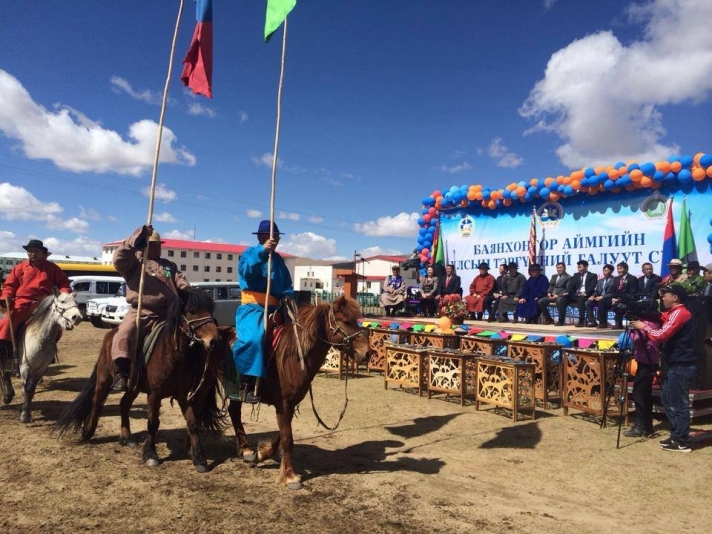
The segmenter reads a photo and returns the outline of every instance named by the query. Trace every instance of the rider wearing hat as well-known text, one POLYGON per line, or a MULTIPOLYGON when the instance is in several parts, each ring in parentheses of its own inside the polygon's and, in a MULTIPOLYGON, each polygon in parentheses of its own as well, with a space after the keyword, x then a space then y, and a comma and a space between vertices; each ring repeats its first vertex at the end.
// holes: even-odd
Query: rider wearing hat
POLYGON ((183 273, 179 271, 175 263, 161 257, 161 238, 151 225, 144 225, 136 230, 130 237, 123 241, 114 253, 113 262, 116 269, 126 281, 126 299, 130 307, 123 321, 119 326, 112 343, 111 354, 114 365, 114 382, 112 386, 112 392, 126 391, 130 369, 132 353, 131 349, 135 343, 138 300, 142 264, 141 257, 148 243, 142 299, 140 326, 142 332, 165 320, 168 311, 182 292, 191 287, 183 273))
POLYGON ((70 283, 65 273, 54 263, 47 260, 50 253, 41 240, 32 239, 23 247, 27 252, 28 259, 15 266, 5 279, 0 296, 0 312, 7 313, 6 302, 9 301, 10 308, 9 313, 0 318, 0 345, 10 346, 12 339, 10 328, 10 318, 14 328, 17 329, 21 323, 27 320, 35 309, 44 298, 52 293, 54 287, 65 293, 71 292, 70 283))
POLYGON ((267 305, 270 313, 275 311, 284 297, 293 298, 293 289, 291 276, 282 258, 276 251, 281 235, 276 224, 271 223, 272 237, 270 237, 270 220, 262 220, 256 233, 259 244, 246 249, 239 259, 238 266, 239 283, 242 290, 242 305, 237 308, 236 317, 237 341, 233 350, 234 359, 241 378, 241 397, 246 402, 254 404, 260 402, 260 397, 255 392, 255 382, 257 377, 265 378, 266 374, 264 358, 264 309, 267 305), (270 275, 270 292, 267 296, 267 264, 270 253, 272 257, 270 275))

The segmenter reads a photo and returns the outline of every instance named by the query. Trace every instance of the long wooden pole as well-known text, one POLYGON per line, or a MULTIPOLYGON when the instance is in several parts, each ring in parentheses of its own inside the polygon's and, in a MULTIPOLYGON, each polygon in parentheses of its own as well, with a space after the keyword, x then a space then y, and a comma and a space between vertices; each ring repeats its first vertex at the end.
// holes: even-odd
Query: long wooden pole
MULTIPOLYGON (((278 87, 277 104, 276 124, 272 166, 271 173, 270 217, 270 241, 274 236, 275 200, 276 192, 276 179, 281 120, 282 98, 286 51, 287 27, 287 18, 285 17, 283 25, 283 32, 280 74, 278 87)), ((268 327, 269 308, 268 304, 271 288, 272 253, 270 252, 268 256, 267 267, 267 283, 263 321, 266 334, 268 327)), ((260 377, 257 377, 254 394, 257 395, 259 390, 260 377)), ((267 338, 265 334, 265 343, 267 338)))
MULTIPOLYGON (((180 0, 180 3, 173 36, 166 80, 164 86, 163 95, 159 120, 154 158, 150 188, 148 212, 146 225, 151 225, 153 212, 156 184, 165 114, 167 105, 168 93, 171 79, 177 39, 180 22, 184 5, 184 0, 180 0)), ((149 244, 148 239, 142 256, 137 308, 136 325, 136 330, 134 346, 135 353, 139 355, 138 346, 141 313, 142 311, 142 301, 145 278, 145 267, 148 254, 149 244)))

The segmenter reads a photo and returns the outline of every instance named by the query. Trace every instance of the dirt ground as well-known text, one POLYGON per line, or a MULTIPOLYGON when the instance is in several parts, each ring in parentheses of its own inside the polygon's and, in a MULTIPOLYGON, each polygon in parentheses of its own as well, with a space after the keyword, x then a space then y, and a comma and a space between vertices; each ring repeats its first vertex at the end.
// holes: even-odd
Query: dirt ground
MULTIPOLYGON (((205 474, 196 473, 186 455, 184 423, 179 410, 164 400, 158 452, 163 463, 155 469, 143 466, 139 450, 118 446, 118 396, 111 396, 94 439, 89 444, 79 444, 74 437, 58 440, 52 434, 53 421, 84 385, 98 353, 103 331, 85 323, 62 338, 60 358, 38 389, 33 411, 34 423, 19 423, 19 398, 0 409, 0 504, 0 532, 247 532, 463 532, 632 533, 703 532, 712 521, 710 469, 712 462, 712 421, 694 421, 696 436, 692 455, 661 452, 657 441, 665 436, 666 422, 659 421, 655 440, 622 439, 623 448, 615 450, 617 426, 600 429, 596 421, 578 414, 564 417, 561 409, 538 410, 536 420, 513 423, 505 412, 425 398, 397 390, 384 390, 382 377, 374 375, 348 380, 349 407, 344 421, 335 433, 319 429, 307 401, 295 423, 295 462, 306 488, 295 492, 276 485, 277 463, 271 462, 255 468, 235 459, 232 429, 223 437, 204 440, 211 470, 205 474)), ((334 422, 344 401, 344 383, 334 378, 317 377, 314 387, 317 407, 328 424, 334 422)), ((263 405, 257 421, 250 421, 249 407, 243 409, 246 428, 254 441, 277 430, 273 408, 263 405)), ((143 395, 134 407, 134 432, 142 436, 145 428, 143 395)))

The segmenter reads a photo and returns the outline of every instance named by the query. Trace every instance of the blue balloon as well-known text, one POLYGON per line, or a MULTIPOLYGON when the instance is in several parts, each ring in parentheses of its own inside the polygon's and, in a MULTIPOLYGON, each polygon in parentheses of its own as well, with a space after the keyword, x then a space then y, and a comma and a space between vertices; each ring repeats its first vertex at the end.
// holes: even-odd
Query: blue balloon
POLYGON ((683 169, 678 172, 677 176, 678 180, 682 183, 688 183, 692 181, 692 175, 690 170, 686 169, 683 169))
POLYGON ((628 173, 629 172, 633 170, 640 169, 640 167, 637 163, 633 163, 629 165, 627 171, 628 169, 628 173))
POLYGON ((502 201, 499 199, 497 199, 496 202, 496 206, 498 207, 502 205, 502 201))
POLYGON ((427 197, 423 198, 422 204, 428 206, 433 206, 435 203, 435 199, 431 197, 427 197))
POLYGON ((589 178, 595 175, 596 174, 594 169, 590 167, 589 167, 584 170, 584 176, 588 178, 589 178))
POLYGON ((573 345, 572 341, 568 336, 564 335, 560 335, 556 337, 555 342, 557 344, 562 345, 562 347, 569 348, 573 345))
POLYGON ((421 236, 419 236, 417 240, 418 243, 422 245, 424 245, 424 241, 425 242, 423 237, 421 236))
POLYGON ((574 190, 572 186, 570 185, 566 185, 564 188, 564 192, 566 195, 570 195, 574 194, 574 190))
POLYGON ((673 155, 668 158, 668 162, 671 163, 677 162, 681 160, 680 156, 676 155, 673 155))
POLYGON ((532 194, 531 194, 528 192, 526 192, 524 196, 524 200, 528 202, 532 200, 533 198, 532 194))
POLYGON ((658 170, 652 175, 653 180, 660 182, 661 181, 664 179, 665 175, 663 172, 658 170))
POLYGON ((421 226, 423 226, 425 222, 423 218, 421 217, 420 216, 417 220, 417 223, 421 226))
POLYGON ((424 228, 421 227, 419 230, 419 234, 421 237, 425 235, 428 231, 428 229, 424 228))
POLYGON ((619 170, 617 169, 621 169, 620 168, 625 166, 625 163, 621 161, 622 162, 618 162, 614 165, 614 169, 619 170))
POLYGON ((619 335, 617 342, 620 349, 624 350, 628 350, 632 349, 632 342, 630 334, 628 332, 624 332, 619 335))
POLYGON ((550 194, 550 189, 546 187, 544 187, 539 191, 539 195, 543 198, 548 198, 550 194))
POLYGON ((645 176, 652 177, 656 170, 654 163, 648 162, 641 165, 640 169, 643 173, 645 176))
POLYGON ((527 187, 527 183, 524 181, 520 181, 519 183, 518 181, 518 186, 521 187, 527 187))
POLYGON ((665 181, 673 181, 677 179, 677 177, 675 173, 671 171, 672 172, 668 172, 665 177, 665 181))
POLYGON ((611 190, 614 186, 615 184, 616 183, 609 179, 604 182, 604 188, 607 190, 611 190))
POLYGON ((512 195, 512 193, 510 190, 504 189, 502 195, 504 199, 511 199, 512 195))
POLYGON ((705 168, 709 167, 712 163, 712 155, 707 155, 707 154, 702 156, 699 160, 700 165, 705 168))
MULTIPOLYGON (((426 229, 427 233, 432 234, 435 232, 435 226, 431 226, 426 229)), ((432 221, 432 218, 431 219, 432 221)))
POLYGON ((528 193, 532 195, 536 194, 537 190, 538 189, 534 186, 530 186, 527 191, 528 193))
MULTIPOLYGON (((709 242, 712 246, 712 233, 710 233, 707 238, 708 244, 709 242)), ((712 225, 712 220, 711 223, 712 225)))
POLYGON ((692 165, 693 161, 693 157, 688 155, 689 156, 684 156, 680 159, 683 169, 689 169, 692 165))
POLYGON ((482 194, 483 201, 484 200, 490 200, 491 196, 491 191, 487 190, 484 190, 482 194))

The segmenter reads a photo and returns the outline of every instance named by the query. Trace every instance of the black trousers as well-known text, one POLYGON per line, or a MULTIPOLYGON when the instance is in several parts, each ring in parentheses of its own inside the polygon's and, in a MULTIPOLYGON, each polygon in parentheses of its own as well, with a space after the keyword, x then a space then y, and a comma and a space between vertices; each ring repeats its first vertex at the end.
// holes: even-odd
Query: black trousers
MULTIPOLYGON (((578 324, 585 324, 586 320, 586 315, 585 304, 588 298, 587 296, 577 295, 574 297, 578 312, 578 324)), ((589 323, 593 323, 595 319, 594 319, 593 315, 588 319, 589 323)))
POLYGON ((485 296, 483 307, 483 311, 486 311, 488 314, 488 318, 493 317, 493 310, 496 309, 499 302, 499 297, 495 297, 491 295, 485 296))
POLYGON ((653 379, 658 369, 658 365, 642 363, 638 363, 637 371, 633 383, 633 398, 635 405, 635 426, 645 430, 648 434, 653 432, 653 420, 652 416, 653 410, 653 379))

